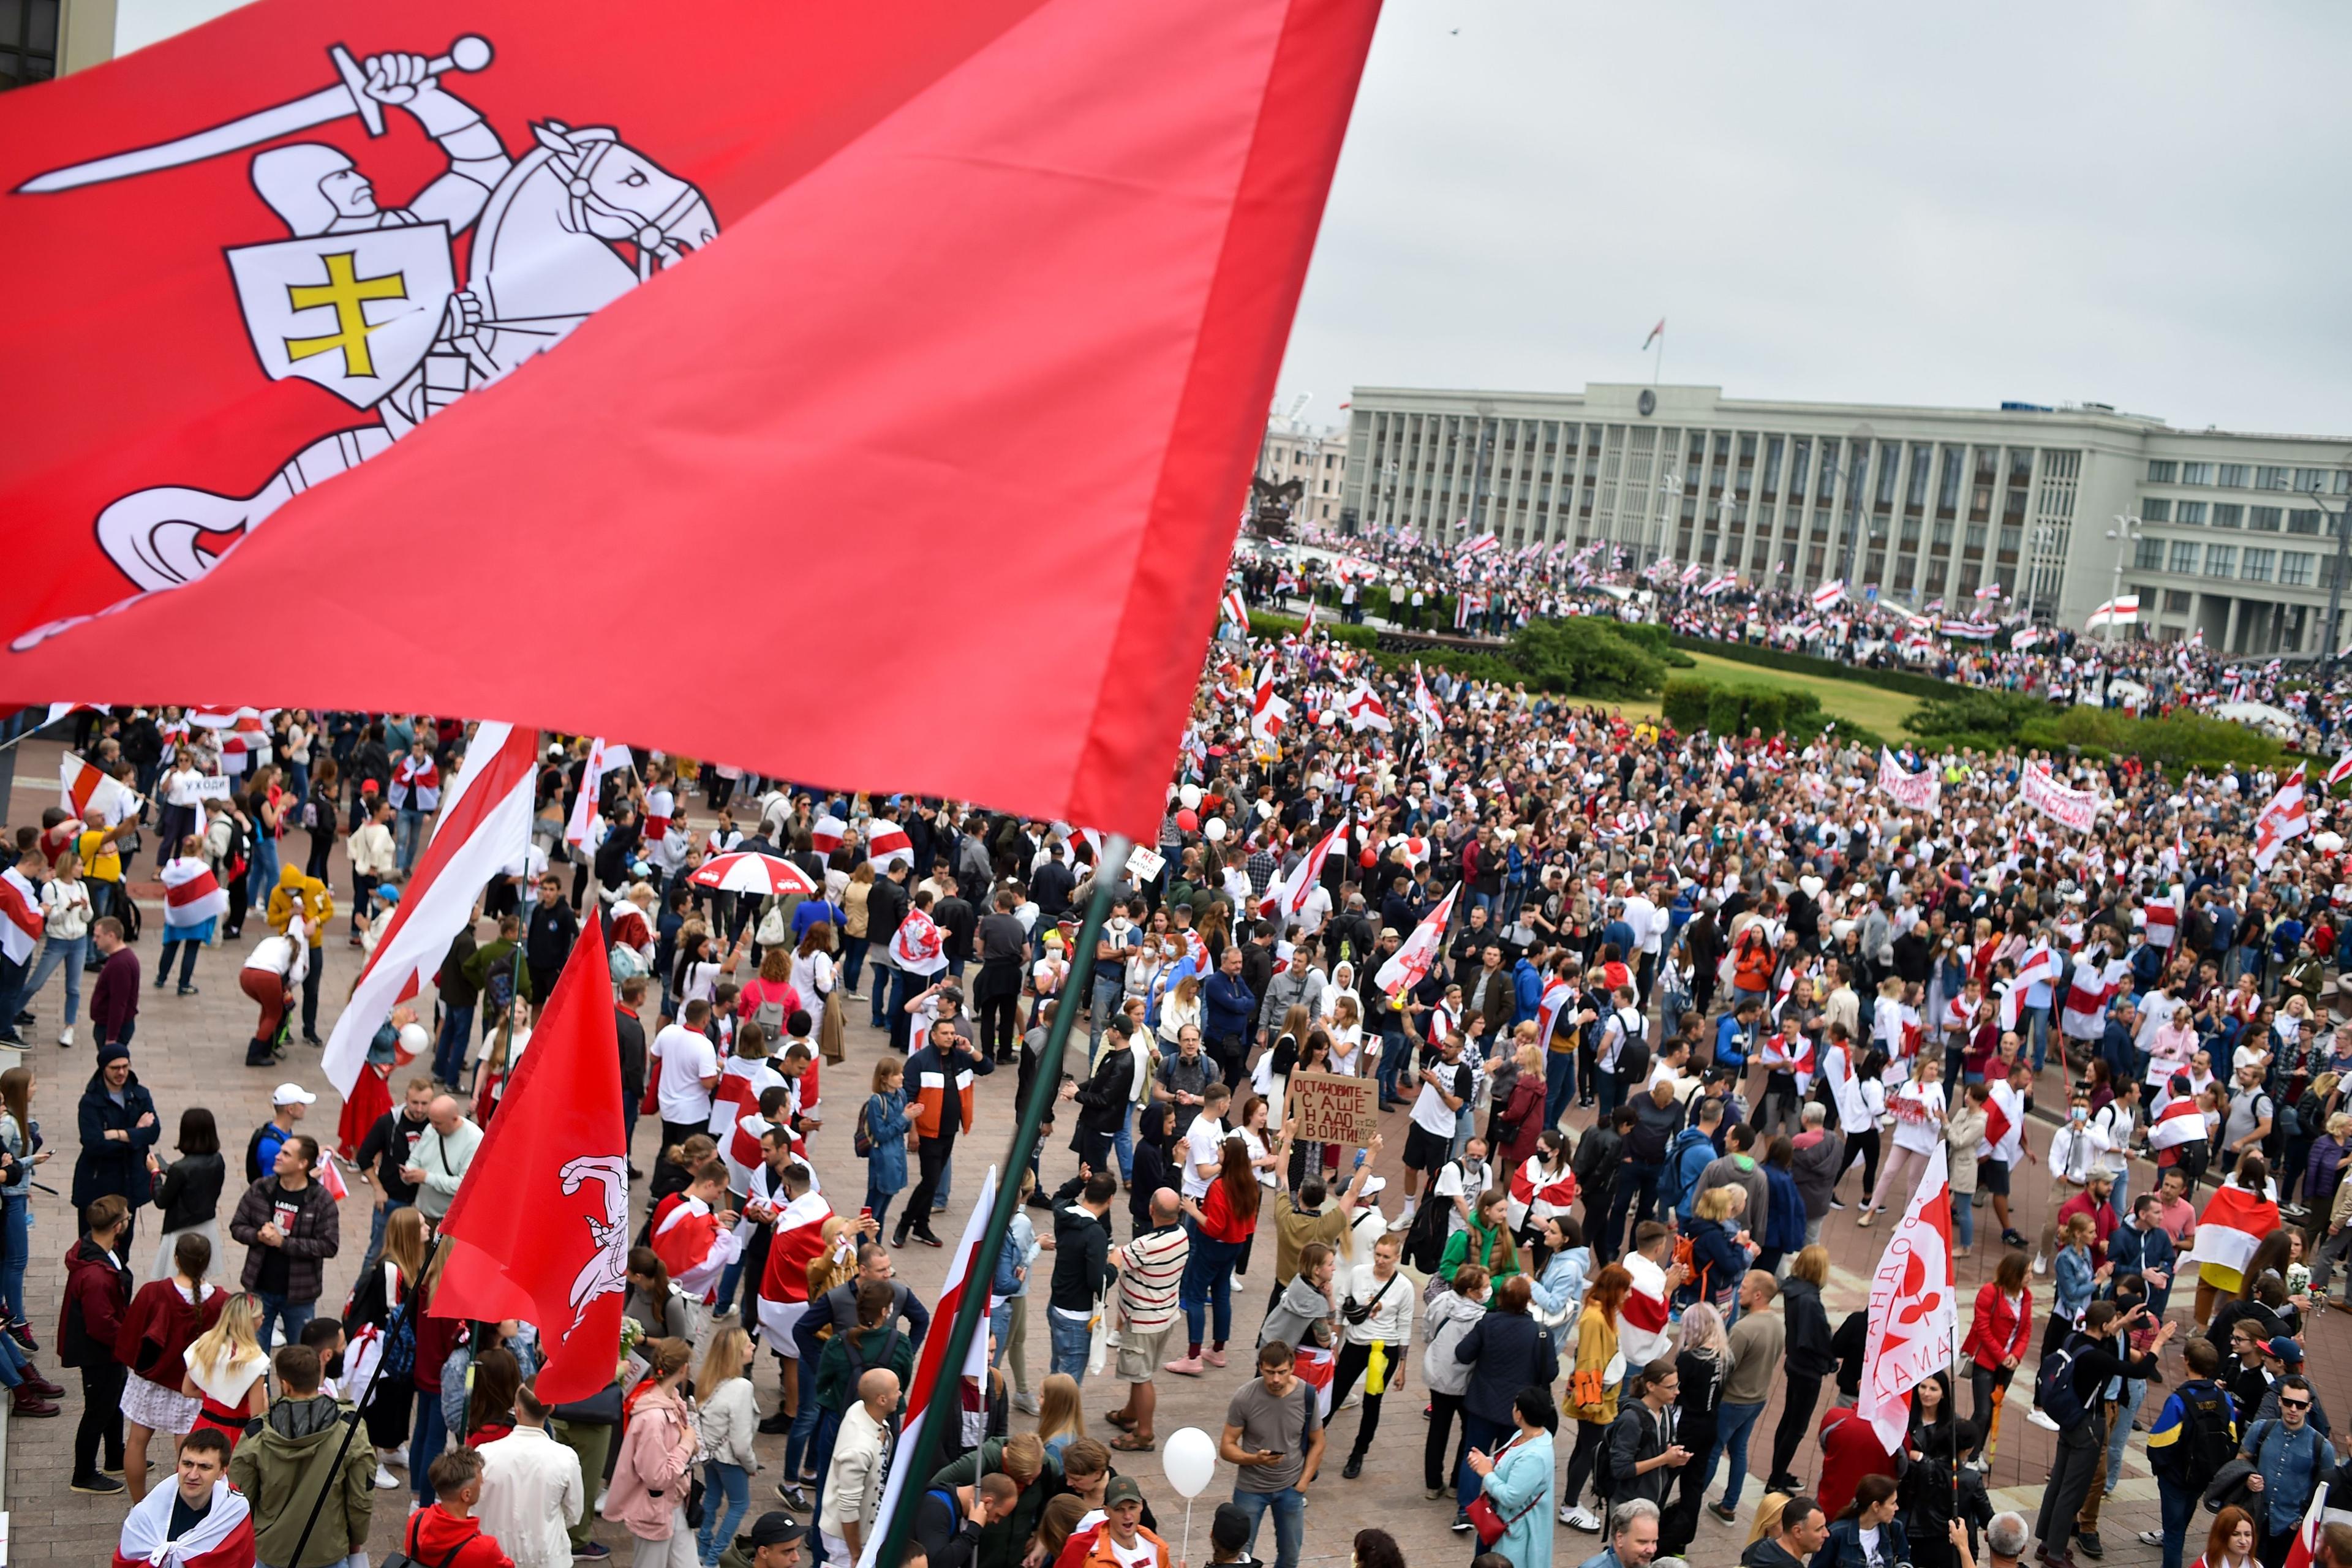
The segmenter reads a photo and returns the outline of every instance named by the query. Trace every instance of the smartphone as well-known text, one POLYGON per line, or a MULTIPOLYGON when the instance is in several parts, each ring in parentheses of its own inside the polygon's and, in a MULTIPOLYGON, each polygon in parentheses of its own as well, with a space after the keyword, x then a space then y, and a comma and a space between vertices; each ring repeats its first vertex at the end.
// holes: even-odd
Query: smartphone
POLYGON ((873 1218, 873 1211, 870 1205, 862 1205, 859 1211, 859 1220, 867 1222, 873 1218))

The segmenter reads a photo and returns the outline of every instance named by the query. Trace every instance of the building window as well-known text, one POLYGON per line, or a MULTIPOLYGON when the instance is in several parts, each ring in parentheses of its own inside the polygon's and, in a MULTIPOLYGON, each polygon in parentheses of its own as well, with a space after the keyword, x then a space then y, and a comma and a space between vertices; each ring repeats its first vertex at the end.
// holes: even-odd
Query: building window
POLYGON ((2147 482, 2165 484, 2178 482, 2178 463, 2172 460, 2150 460, 2147 466, 2147 482))
POLYGON ((1999 551, 2004 557, 2014 559, 2021 548, 2022 531, 2021 526, 2003 525, 2000 533, 1999 551))
POLYGON ((2170 500, 2162 498, 2151 498, 2142 500, 2140 510, 2141 518, 2143 521, 2159 522, 2170 521, 2173 504, 2170 500))
POLYGON ((1878 446, 1878 468, 1875 500, 1879 509, 1890 508, 1894 503, 1898 479, 1897 470, 1901 458, 1902 447, 1895 443, 1880 442, 1878 446))
POLYGON ((2174 521, 2184 524, 2203 525, 2207 522, 2208 502, 2183 500, 2176 503, 2174 521))
POLYGON ((2257 506, 2248 508, 2248 525, 2255 531, 2276 532, 2282 529, 2284 512, 2278 506, 2257 506))
POLYGON ((2255 468, 2254 487, 2261 489, 2289 489, 2291 482, 2291 470, 2285 467, 2265 466, 2255 468))
POLYGON ((1933 546, 1938 552, 1948 552, 1953 538, 1954 525, 1950 519, 1939 517, 1935 523, 1932 538, 1933 546))
POLYGON ((2312 582, 2315 557, 2311 553, 2299 552, 2285 552, 2281 555, 2278 583, 2286 586, 2308 586, 2312 582))
POLYGON ((2324 469, 2306 468, 2299 468, 2294 470, 2294 489, 2298 492, 2315 494, 2324 493, 2326 475, 2324 469))
POLYGON ((55 78, 58 43, 60 0, 0 0, 0 91, 47 80, 55 78))
POLYGON ((2200 547, 2196 542, 2177 540, 2170 542, 2170 558, 2169 570, 2176 574, 2193 574, 2197 567, 2200 547))
POLYGON ((2180 482, 2189 485, 2210 485, 2213 483, 2214 465, 2207 462, 2185 462, 2180 465, 2180 482))
POLYGON ((2164 595, 2164 608, 2167 613, 2177 614, 2185 614, 2191 608, 2192 595, 2189 591, 2167 590, 2164 595))
POLYGON ((2299 534, 2315 535, 2320 534, 2322 512, 2319 509, 2293 509, 2287 515, 2288 531, 2299 534))
POLYGON ((1837 470, 1841 457, 1841 442, 1826 438, 1821 442, 1819 479, 1816 499, 1820 503, 1828 503, 1834 499, 1837 478, 1837 470))
POLYGON ((1767 495, 1777 495, 1785 438, 1776 436, 1769 438, 1767 446, 1763 489, 1767 495))
POLYGON ((2011 482, 2015 485, 2025 485, 2031 481, 2034 457, 2032 449, 2011 448, 2010 453, 2010 473, 2011 482))
POLYGON ((1913 510, 1919 510, 1925 504, 1934 448, 1925 444, 1916 444, 1911 447, 1910 470, 1906 490, 1906 507, 1913 510))
POLYGON ((2211 510, 2211 525, 2217 528, 2241 528, 2243 519, 2243 507, 2238 503, 2213 503, 2211 510))
POLYGON ((2165 541, 2150 537, 2143 537, 2138 540, 2134 563, 2136 570, 2155 571, 2164 570, 2165 541))
POLYGON ((1971 521, 1967 528, 1964 549, 1970 554, 1981 554, 1986 542, 1987 527, 1982 521, 1971 521))
POLYGON ((1790 479, 1788 492, 1790 497, 1801 500, 1804 493, 1809 475, 1809 465, 1811 450, 1811 438, 1798 437, 1791 442, 1790 479))
POLYGON ((2272 576, 2276 552, 2269 549, 2249 547, 2244 550, 2241 575, 2242 580, 2255 582, 2269 582, 2272 576))
POLYGON ((1948 515, 1957 511, 1965 465, 1965 455, 1962 447, 1948 446, 1942 448, 1940 479, 1938 484, 1937 509, 1948 515))
POLYGON ((2216 544, 2209 547, 2206 552, 2206 576, 2224 578, 2235 576, 2236 551, 2234 547, 2216 544))
POLYGON ((2224 464, 2218 468, 2217 483, 2221 488, 2247 488, 2250 469, 2246 465, 2224 464))

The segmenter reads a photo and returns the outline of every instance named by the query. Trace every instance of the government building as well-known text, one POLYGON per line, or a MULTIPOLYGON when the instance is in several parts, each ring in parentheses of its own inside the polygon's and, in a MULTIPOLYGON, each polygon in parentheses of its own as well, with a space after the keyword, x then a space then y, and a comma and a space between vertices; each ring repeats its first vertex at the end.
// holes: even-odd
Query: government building
POLYGON ((1738 574, 1748 587, 1808 591, 1831 579, 1916 611, 1938 598, 1955 615, 1973 609, 1979 589, 1998 584, 2004 611, 2074 627, 2116 591, 2140 595, 2139 637, 2178 641, 2201 630, 2207 647, 2242 654, 2313 655, 2321 650, 2341 513, 2352 493, 2352 439, 2186 429, 2097 404, 1982 409, 1735 400, 1712 386, 1591 384, 1580 395, 1356 387, 1352 395, 1338 523, 1343 531, 1445 540, 1494 531, 1507 551, 1536 542, 1609 541, 1637 568, 1659 558, 1738 574))

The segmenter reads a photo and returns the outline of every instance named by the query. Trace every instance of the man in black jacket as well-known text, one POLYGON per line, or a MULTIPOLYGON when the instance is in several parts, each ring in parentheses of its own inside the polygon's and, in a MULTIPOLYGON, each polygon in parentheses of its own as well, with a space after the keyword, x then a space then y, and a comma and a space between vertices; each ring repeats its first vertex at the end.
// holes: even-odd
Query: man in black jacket
POLYGON ((1066 845, 1058 837, 1049 840, 1046 848, 1048 858, 1029 879, 1031 895, 1038 908, 1041 931, 1049 921, 1056 921, 1070 907, 1070 899, 1076 879, 1067 863, 1066 845))
POLYGON ((908 862, 894 859, 887 870, 875 881, 868 895, 868 961, 875 973, 872 982, 871 1026, 878 1030, 889 1026, 889 1006, 902 1006, 912 998, 913 988, 906 984, 915 976, 900 976, 889 954, 889 944, 909 910, 908 862), (891 996, 895 988, 898 993, 894 1003, 891 996))
POLYGON ((531 982, 531 995, 541 998, 550 997, 580 931, 580 919, 572 907, 563 901, 560 879, 552 872, 541 878, 538 901, 531 907, 525 940, 525 962, 531 982))
POLYGON ((2084 1419, 2067 1424, 2058 1435, 2055 1464, 2045 1488, 2036 1527, 2039 1557, 2043 1563, 2071 1563, 2076 1518, 2089 1493, 2108 1441, 2105 1403, 2097 1394, 2110 1379, 2154 1379, 2163 1348, 2178 1331, 2179 1323, 2168 1321, 2158 1329, 2147 1353, 2116 1353, 2117 1335, 2142 1326, 2149 1316, 2144 1304, 2123 1315, 2113 1300, 2095 1300, 2085 1310, 2080 1331, 2067 1337, 2063 1349, 2072 1352, 2071 1373, 2074 1395, 2086 1413, 2084 1419))
POLYGON ((401 1170, 412 1166, 415 1145, 431 1123, 427 1112, 435 1093, 434 1079, 420 1074, 406 1081, 404 1102, 383 1113, 365 1134, 353 1162, 363 1180, 376 1187, 369 1245, 358 1272, 363 1277, 379 1254, 390 1212, 414 1205, 417 1187, 401 1177, 401 1170))
POLYGON ((1679 1382, 1675 1362, 1661 1357, 1642 1369, 1640 1398, 1622 1403, 1609 1435, 1611 1490, 1609 1499, 1612 1506, 1639 1499, 1662 1505, 1675 1471, 1688 1462, 1691 1454, 1677 1442, 1679 1382))
POLYGON ((1049 1289, 1048 1320, 1052 1345, 1050 1371, 1083 1378, 1089 1350, 1091 1320, 1097 1302, 1116 1275, 1110 1261, 1111 1232, 1108 1215, 1118 1187, 1115 1174, 1082 1163, 1079 1174, 1056 1192, 1055 1200, 1055 1255, 1049 1289))
MULTIPOLYGON (((620 1061, 625 1152, 630 1147, 645 1088, 647 1068, 647 1047, 640 1013, 649 986, 646 975, 633 975, 623 982, 615 1013, 616 1041, 620 1061)), ((643 1173, 632 1164, 628 1170, 632 1180, 639 1179, 643 1173)))
POLYGON ((1132 1093, 1136 1058, 1131 1042, 1132 1024, 1125 1013, 1113 1014, 1106 1026, 1111 1040, 1085 1086, 1069 1085, 1063 1089, 1064 1098, 1075 1099, 1079 1108, 1076 1131, 1072 1146, 1084 1168, 1109 1171, 1115 1137, 1125 1118, 1132 1093))

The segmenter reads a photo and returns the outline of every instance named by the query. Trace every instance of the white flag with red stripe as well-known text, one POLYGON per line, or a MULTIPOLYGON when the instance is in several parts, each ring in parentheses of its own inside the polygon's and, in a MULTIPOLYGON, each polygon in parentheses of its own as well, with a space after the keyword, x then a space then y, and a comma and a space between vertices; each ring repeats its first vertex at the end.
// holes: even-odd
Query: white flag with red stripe
POLYGON ((651 1238, 651 1247, 660 1258, 672 1282, 690 1298, 709 1300, 725 1267, 740 1255, 740 1242, 734 1228, 722 1223, 719 1215, 698 1198, 686 1196, 669 1209, 651 1238))
POLYGON ((210 865, 201 858, 184 856, 168 860, 160 876, 165 890, 164 925, 167 931, 196 927, 225 913, 230 901, 210 865))
POLYGON ((632 765, 627 746, 610 746, 600 735, 593 740, 583 771, 581 787, 565 830, 565 841, 576 848, 593 848, 596 826, 601 820, 600 809, 602 780, 606 773, 632 765))
POLYGON ((215 1481, 206 1514, 175 1538, 169 1533, 179 1493, 176 1484, 152 1488, 123 1521, 111 1568, 250 1568, 256 1560, 255 1534, 248 1500, 224 1479, 215 1481))
POLYGON ((1221 602, 1221 616, 1225 623, 1240 626, 1246 632, 1249 623, 1246 600, 1239 588, 1228 590, 1221 602))
POLYGON ((2331 787, 2352 777, 2352 749, 2347 749, 2331 767, 2326 776, 2326 784, 2331 787))
POLYGON ((1420 984, 1438 956, 1460 889, 1459 883, 1416 925, 1412 932, 1382 964, 1373 979, 1381 994, 1394 997, 1420 984))
POLYGON ((886 872, 894 862, 911 866, 914 858, 910 837, 894 820, 872 816, 867 820, 866 830, 868 858, 878 873, 886 872))
POLYGON ((63 804, 71 816, 87 823, 111 826, 138 810, 142 798, 133 791, 71 752, 62 753, 60 764, 63 804))
POLYGON ((2258 869, 2268 870, 2288 841, 2309 832, 2311 824, 2305 799, 2305 769, 2299 763, 2258 817, 2255 826, 2253 858, 2258 869))
POLYGON ((910 908, 887 947, 892 960, 898 968, 913 974, 927 976, 945 968, 948 963, 940 928, 926 910, 910 908))
POLYGON ((2069 1039, 2096 1040, 2105 1032, 2107 1006, 2118 991, 2123 975, 2129 972, 2126 961, 2111 959, 2102 968, 2094 957, 2078 954, 2063 1008, 2062 1029, 2069 1039))
POLYGON ((1855 1412, 1873 1426, 1883 1446, 1892 1453, 1903 1443, 1911 1416, 1910 1391, 1951 1362, 1958 1321, 1951 1258, 1951 1210, 1946 1144, 1936 1143, 1903 1218, 1891 1233, 1874 1275, 1869 1300, 1863 1376, 1855 1412))
POLYGON ((2184 1271, 2191 1261, 2211 1262, 2230 1270, 2242 1271, 2263 1238, 2280 1227, 2280 1205, 2259 1194, 2234 1186, 2225 1186, 2218 1190, 2198 1218, 2192 1247, 2179 1258, 2177 1268, 2184 1271))
POLYGON ((40 909, 37 891, 13 864, 0 873, 0 954, 19 964, 27 963, 44 933, 45 918, 40 909))
POLYGON ((1423 722, 1431 728, 1441 728, 1443 723, 1443 712, 1425 682, 1417 659, 1414 668, 1413 708, 1423 722))
POLYGON ((1319 878, 1325 861, 1336 844, 1343 838, 1347 824, 1345 820, 1313 847, 1286 877, 1270 886, 1258 906, 1259 917, 1288 921, 1301 915, 1319 878))
POLYGON ((2146 934, 2148 944, 2158 949, 2170 949, 2177 939, 2180 910, 2180 899, 2178 891, 2164 897, 2148 900, 2145 905, 2146 934))
POLYGON ((1547 1171, 1540 1153, 1530 1155, 1513 1173, 1508 1184, 1508 1221, 1515 1231, 1530 1223, 1570 1212, 1576 1196, 1577 1184, 1572 1170, 1563 1167, 1556 1177, 1547 1171))
POLYGON ((2172 1148, 2189 1142, 2207 1141, 2209 1131, 2202 1111, 2192 1096, 2170 1097, 2150 1125, 2147 1138, 2152 1148, 2172 1148))
POLYGON ((536 764, 536 731, 487 720, 478 726, 457 774, 448 786, 439 821, 334 1027, 322 1057, 322 1066, 340 1091, 348 1097, 362 1067, 370 1042, 394 1005, 420 993, 437 973, 459 931, 470 923, 476 900, 492 878, 529 852, 536 764))
POLYGON ((829 812, 816 817, 811 826, 811 842, 813 850, 821 857, 828 857, 840 847, 847 831, 847 824, 842 819, 829 812))
POLYGON ((808 1268, 824 1254, 823 1226, 834 1215, 829 1204, 814 1189, 791 1201, 775 1217, 769 1255, 756 1289, 761 1302, 760 1318, 763 1330, 778 1336, 790 1331, 790 1314, 773 1310, 805 1302, 809 1298, 808 1268))
POLYGON ((2033 985, 2054 984, 2063 973, 2063 961, 2047 942, 2038 941, 2022 958, 2011 983, 2001 990, 1999 1012, 2000 1026, 2004 1031, 2014 1030, 2019 1026, 2027 990, 2033 985))
MULTIPOLYGON (((925 1336, 908 1392, 908 1415, 894 1447, 876 1519, 891 1519, 908 1479, 900 1459, 918 1451, 919 1434, 935 1408, 944 1416, 956 1411, 960 1401, 938 1397, 949 1387, 959 1387, 963 1377, 984 1378, 989 1365, 987 1332, 974 1332, 964 1366, 951 1370, 944 1365, 950 1331, 968 1288, 985 1291, 988 1282, 972 1278, 973 1265, 993 1206, 998 1170, 992 1163, 983 1177, 965 1228, 950 1258, 945 1282, 931 1310, 935 1331, 925 1336)), ((886 1530, 870 1531, 857 1568, 875 1568, 886 1530)), ((916 1485, 927 1484, 928 1477, 918 1479, 916 1485)))
POLYGON ((328 1195, 339 1204, 349 1196, 348 1184, 341 1173, 339 1159, 333 1151, 322 1149, 319 1174, 321 1186, 328 1195))
POLYGON ((1389 732, 1393 729, 1385 704, 1365 681, 1359 679, 1353 690, 1349 693, 1343 704, 1351 731, 1360 732, 1368 729, 1389 732))

